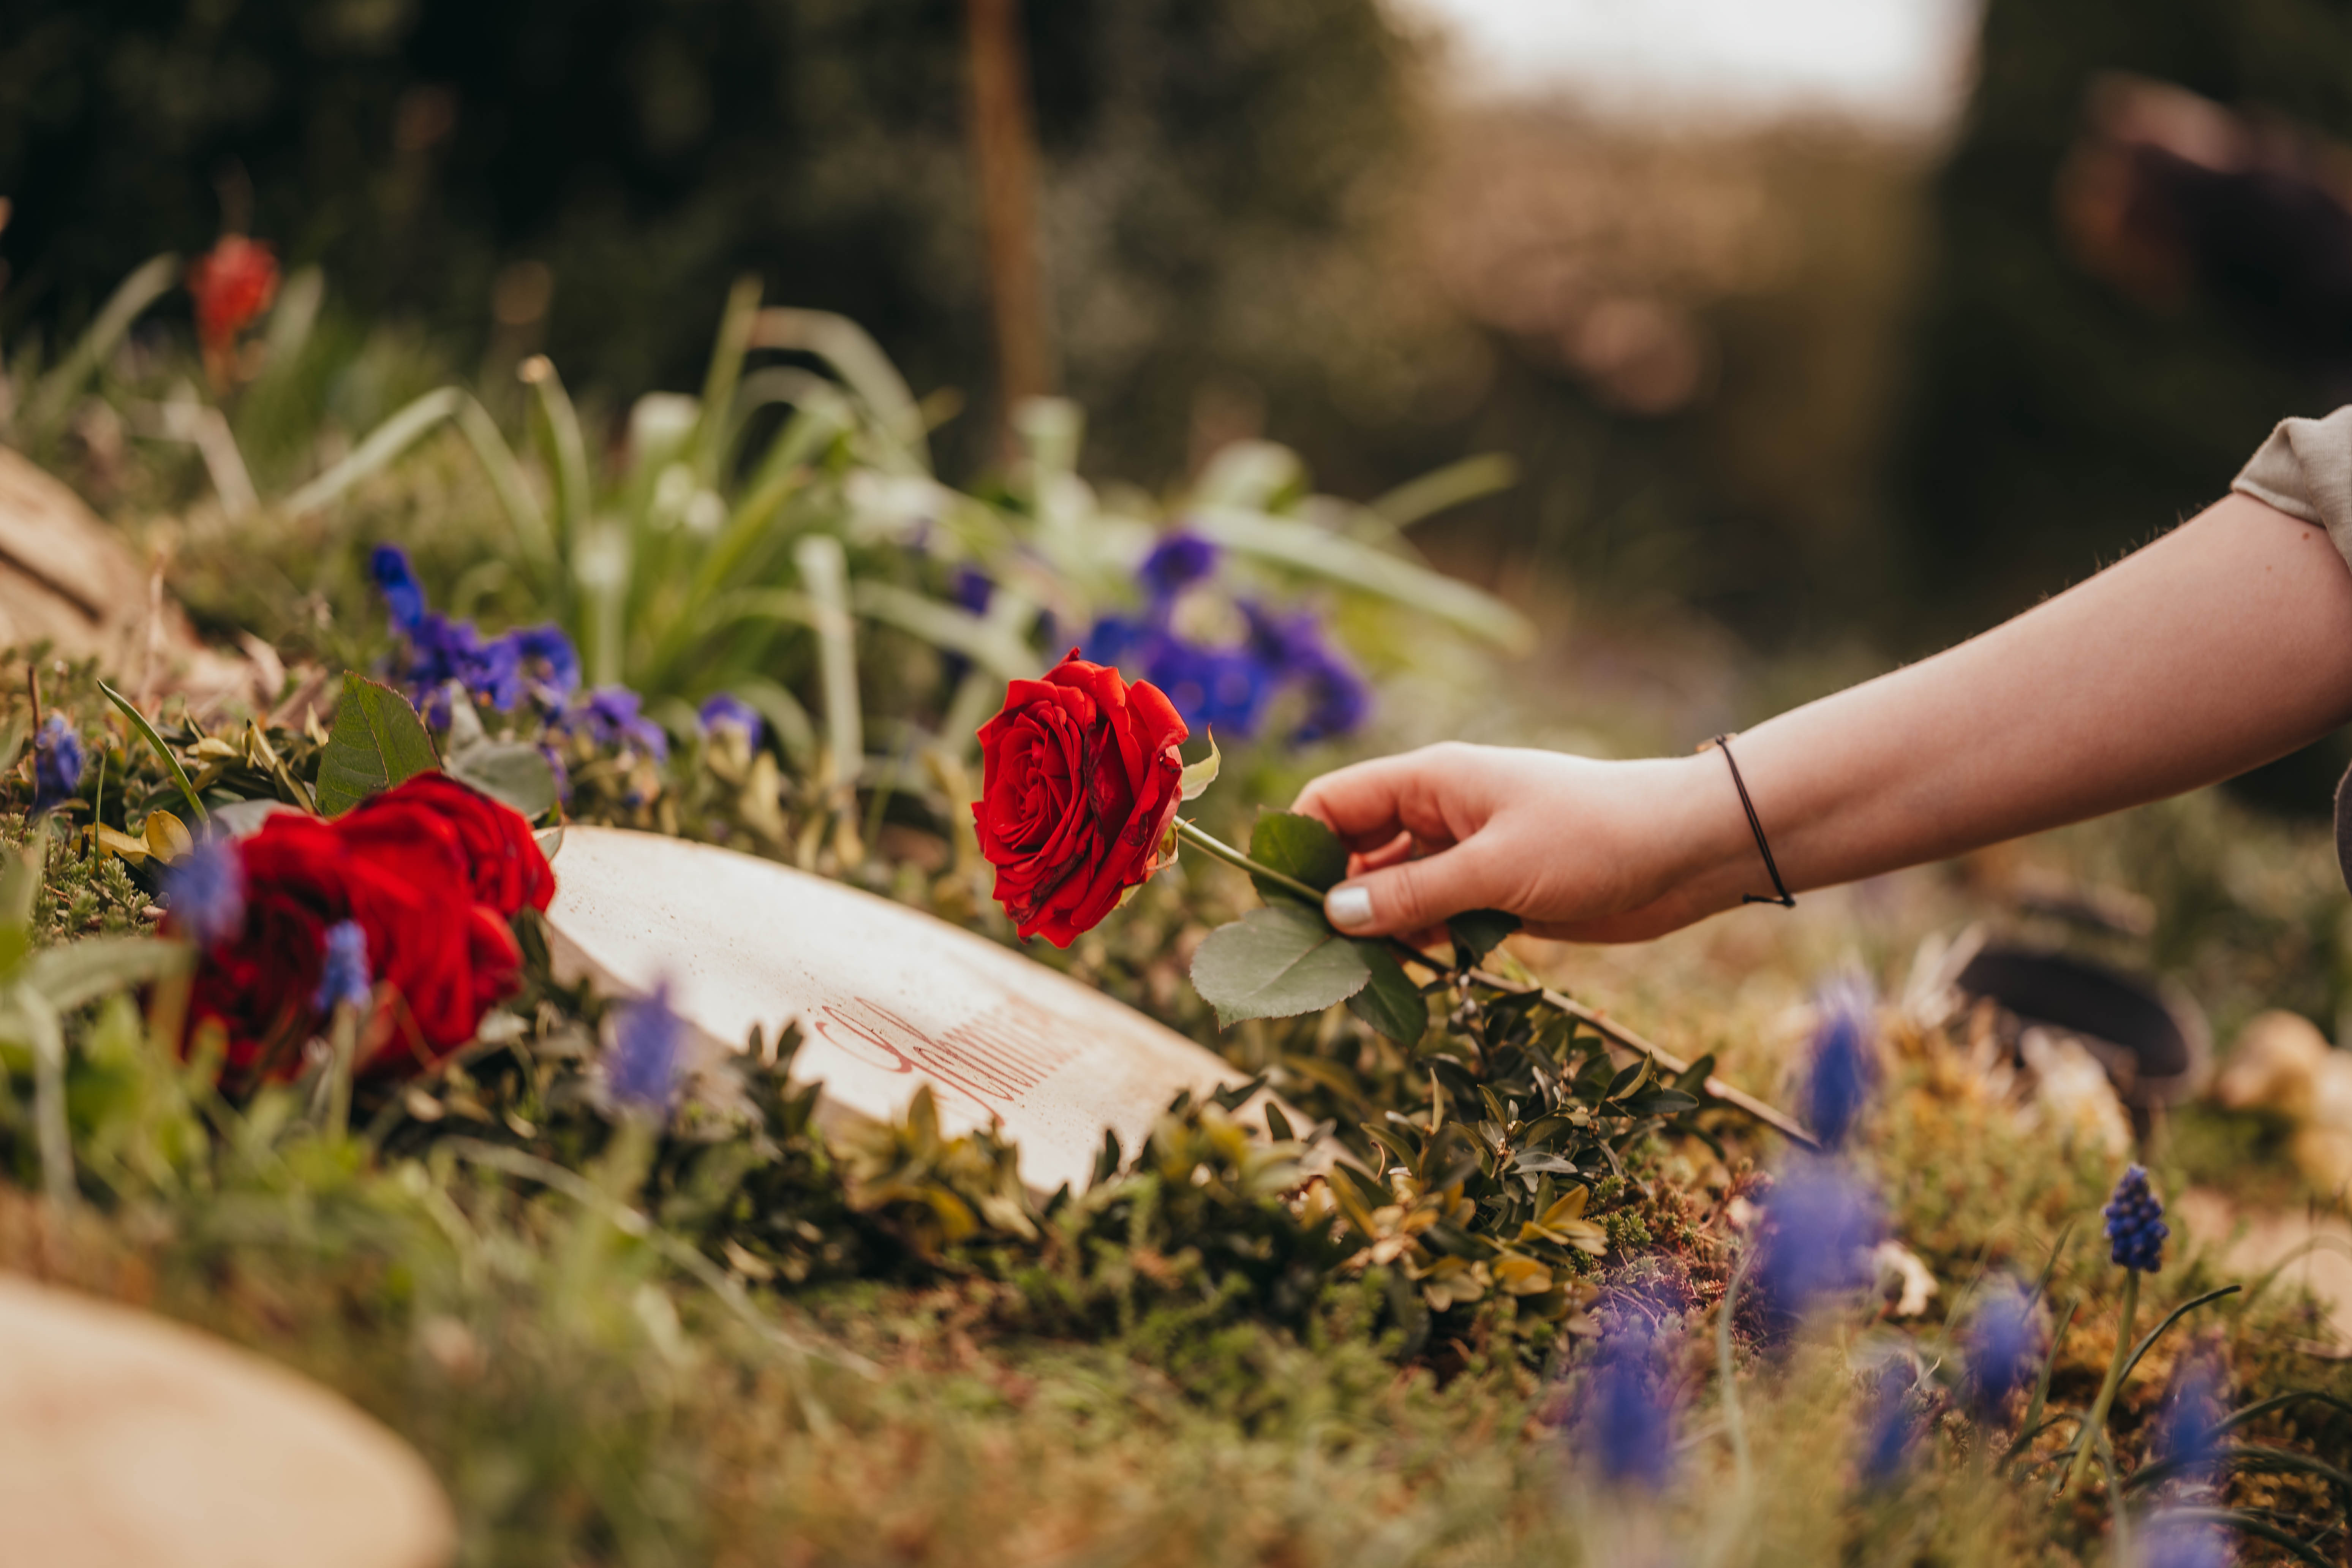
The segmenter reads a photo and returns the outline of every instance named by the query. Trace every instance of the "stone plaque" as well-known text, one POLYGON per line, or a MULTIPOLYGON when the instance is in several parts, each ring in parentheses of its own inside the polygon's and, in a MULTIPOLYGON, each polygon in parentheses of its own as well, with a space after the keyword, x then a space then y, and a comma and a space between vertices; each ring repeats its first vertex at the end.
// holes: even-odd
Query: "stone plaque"
POLYGON ((0 1274, 0 1562, 54 1568, 440 1568, 452 1555, 456 1531, 446 1502, 420 1458, 401 1440, 334 1394, 269 1362, 163 1319, 0 1274))
POLYGON ((703 1033, 739 1048, 757 1025, 772 1041, 788 1021, 803 1028, 794 1076, 823 1082, 827 1101, 869 1118, 897 1118, 922 1082, 931 1084, 945 1127, 964 1131, 996 1121, 1019 1146, 1023 1179, 1038 1191, 1087 1184, 1108 1127, 1131 1153, 1180 1090, 1201 1096, 1246 1077, 1210 1051, 1087 987, 994 942, 877 896, 741 853, 650 834, 596 827, 567 828, 554 864, 558 888, 548 915, 557 971, 569 980, 586 974, 614 989, 641 994, 667 976, 676 1009, 703 1033))

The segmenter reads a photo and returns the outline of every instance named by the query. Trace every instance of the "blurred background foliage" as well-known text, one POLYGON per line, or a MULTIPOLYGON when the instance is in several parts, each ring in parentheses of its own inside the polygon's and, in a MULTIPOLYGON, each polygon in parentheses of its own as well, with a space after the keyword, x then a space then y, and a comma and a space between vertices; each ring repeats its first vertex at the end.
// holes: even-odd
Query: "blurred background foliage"
MULTIPOLYGON (((1972 94, 1957 125, 1922 132, 1822 112, 1772 120, 1601 114, 1563 94, 1514 98, 1454 91, 1426 22, 1373 0, 1066 0, 1022 14, 1039 159, 1037 236, 1057 387, 1087 409, 1087 471, 1170 489, 1230 440, 1263 435, 1295 447, 1334 494, 1369 497, 1475 450, 1508 454, 1521 482, 1416 532, 1441 563, 1507 589, 1548 630, 1561 675, 1600 689, 1721 684, 1743 648, 1804 656, 1699 700, 1725 721, 1946 642, 2081 577, 2216 496, 2273 420, 2352 396, 2352 181, 2332 136, 2352 131, 2352 18, 2326 0, 1987 1, 1972 94), (2200 94, 2237 147, 2203 165, 2164 151, 2184 113, 2116 98, 2116 72, 2200 94)), ((756 272, 770 300, 839 311, 868 329, 928 402, 942 476, 980 476, 1001 456, 962 6, 945 0, 16 0, 0 52, 0 336, 13 356, 66 341, 146 256, 202 248, 225 224, 248 228, 329 280, 321 333, 373 334, 374 390, 306 388, 356 432, 454 365, 469 368, 493 410, 519 411, 513 363, 548 352, 611 437, 637 393, 695 385, 729 280, 756 272)), ((2251 785, 2262 799, 2321 807, 2328 752, 2251 785)))

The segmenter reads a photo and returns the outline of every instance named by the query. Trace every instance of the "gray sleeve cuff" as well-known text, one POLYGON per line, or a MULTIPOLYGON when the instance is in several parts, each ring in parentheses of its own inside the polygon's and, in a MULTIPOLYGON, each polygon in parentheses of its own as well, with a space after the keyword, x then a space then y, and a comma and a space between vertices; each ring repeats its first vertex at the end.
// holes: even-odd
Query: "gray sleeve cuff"
POLYGON ((2319 419, 2292 418, 2282 421, 2237 476, 2231 488, 2306 522, 2324 528, 2341 554, 2352 564, 2352 405, 2319 419))

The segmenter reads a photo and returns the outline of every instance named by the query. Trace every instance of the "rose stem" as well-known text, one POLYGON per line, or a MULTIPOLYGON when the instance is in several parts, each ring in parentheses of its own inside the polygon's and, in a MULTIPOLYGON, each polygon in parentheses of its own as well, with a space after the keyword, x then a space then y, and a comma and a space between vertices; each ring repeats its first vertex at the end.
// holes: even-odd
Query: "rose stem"
MULTIPOLYGON (((1686 1072, 1689 1063, 1552 989, 1509 981, 1482 969, 1467 970, 1470 980, 1511 994, 1538 993, 1545 1003, 1585 1023, 1624 1047, 1649 1056, 1668 1072, 1686 1072)), ((1323 895, 1304 882, 1259 863, 1181 817, 1175 823, 1178 836, 1213 857, 1281 887, 1306 900, 1319 911, 1323 895)), ((1708 1093, 1770 1127, 1805 1148, 1818 1150, 1820 1145, 1811 1134, 1788 1115, 1710 1074, 1704 1084, 1708 1093)), ((1449 972, 1442 962, 1397 937, 1385 939, 1397 956, 1441 974, 1449 972)))
POLYGON ((1324 894, 1304 882, 1255 861, 1244 853, 1223 843, 1188 821, 1179 818, 1175 826, 1179 837, 1192 844, 1206 853, 1258 878, 1281 887, 1306 900, 1319 911, 1324 894))

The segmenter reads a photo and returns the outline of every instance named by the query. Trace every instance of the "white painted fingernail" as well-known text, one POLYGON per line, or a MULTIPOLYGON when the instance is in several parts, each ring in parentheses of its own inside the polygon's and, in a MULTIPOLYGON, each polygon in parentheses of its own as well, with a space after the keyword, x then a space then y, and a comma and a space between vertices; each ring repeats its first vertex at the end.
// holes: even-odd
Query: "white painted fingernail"
POLYGON ((1326 913, 1332 923, 1343 930, 1359 929, 1372 921, 1372 904, 1369 889, 1360 885, 1341 885, 1329 890, 1326 897, 1326 913))

